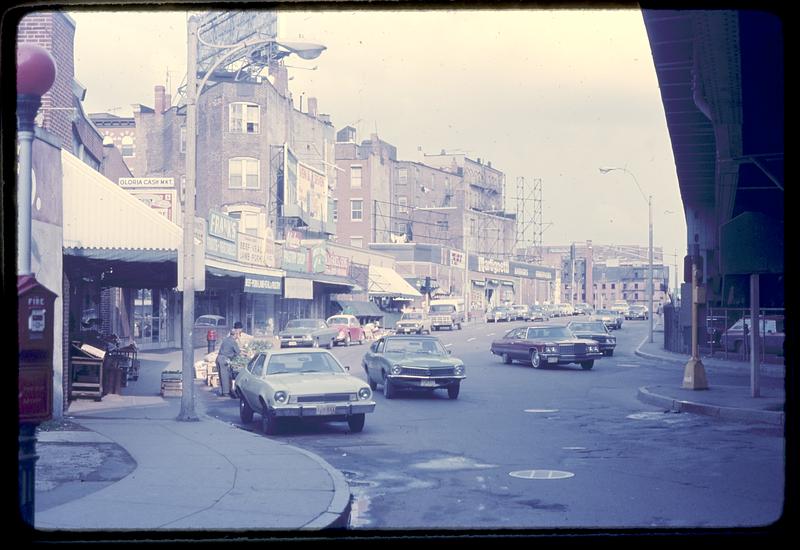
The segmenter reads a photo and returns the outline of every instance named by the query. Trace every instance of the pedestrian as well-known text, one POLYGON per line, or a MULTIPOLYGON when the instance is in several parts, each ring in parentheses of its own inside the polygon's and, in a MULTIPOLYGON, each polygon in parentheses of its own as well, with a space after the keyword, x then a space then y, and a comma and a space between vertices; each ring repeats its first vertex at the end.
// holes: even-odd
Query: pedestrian
POLYGON ((230 367, 230 362, 242 352, 236 340, 239 329, 233 328, 227 336, 222 340, 217 357, 216 363, 220 379, 220 390, 219 395, 224 397, 230 393, 230 382, 231 378, 230 367))

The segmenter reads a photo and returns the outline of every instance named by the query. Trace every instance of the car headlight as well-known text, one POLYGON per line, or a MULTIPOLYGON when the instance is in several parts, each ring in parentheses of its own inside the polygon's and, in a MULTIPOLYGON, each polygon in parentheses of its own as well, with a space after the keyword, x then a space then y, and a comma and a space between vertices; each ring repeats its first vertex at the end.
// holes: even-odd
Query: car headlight
POLYGON ((282 404, 287 402, 287 396, 286 392, 282 391, 279 391, 274 394, 273 398, 276 403, 280 403, 282 404))
POLYGON ((457 375, 463 375, 465 371, 465 367, 463 365, 459 365, 455 367, 454 372, 457 375))
POLYGON ((597 352, 598 350, 598 346, 594 345, 589 345, 588 347, 588 351, 591 352, 597 352))
POLYGON ((359 390, 358 394, 360 399, 365 400, 369 399, 371 396, 371 392, 370 388, 366 387, 364 387, 359 390))
POLYGON ((557 348, 554 346, 545 346, 544 351, 546 353, 555 353, 557 352, 557 348))
POLYGON ((402 371, 402 366, 398 365, 394 365, 391 369, 391 373, 395 375, 399 375, 402 371))

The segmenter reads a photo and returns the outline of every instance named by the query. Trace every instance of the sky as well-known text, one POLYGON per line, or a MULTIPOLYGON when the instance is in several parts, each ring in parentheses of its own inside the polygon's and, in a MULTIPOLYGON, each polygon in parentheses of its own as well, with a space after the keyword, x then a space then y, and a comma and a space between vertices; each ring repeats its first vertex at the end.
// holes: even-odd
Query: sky
MULTIPOLYGON (((327 48, 318 59, 306 61, 291 55, 288 59, 291 91, 297 108, 301 97, 317 97, 319 112, 329 114, 336 130, 348 124, 357 129, 359 142, 374 133, 397 148, 398 159, 424 162, 424 153, 458 152, 487 161, 506 174, 506 207, 514 212, 519 178, 530 187, 537 178, 542 182, 544 245, 557 245, 589 241, 600 244, 648 244, 648 196, 652 195, 654 246, 663 248, 667 266, 681 265, 686 246, 686 228, 672 151, 653 61, 641 12, 635 9, 489 9, 487 4, 483 9, 379 11, 375 10, 279 12, 279 39, 324 44, 327 48), (625 168, 602 175, 598 167, 625 168)), ((174 99, 186 73, 186 11, 70 11, 76 23, 74 74, 87 91, 84 105, 87 112, 107 112, 132 117, 131 104, 152 105, 155 85, 167 85, 174 99)))

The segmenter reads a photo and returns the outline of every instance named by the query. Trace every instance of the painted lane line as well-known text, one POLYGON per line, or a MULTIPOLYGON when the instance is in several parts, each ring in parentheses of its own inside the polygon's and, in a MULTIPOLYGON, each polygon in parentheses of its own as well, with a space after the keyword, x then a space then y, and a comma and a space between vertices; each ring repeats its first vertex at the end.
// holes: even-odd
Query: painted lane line
POLYGON ((564 479, 575 476, 575 473, 555 470, 523 470, 521 471, 514 471, 509 473, 510 476, 523 479, 564 479))
POLYGON ((469 342, 473 341, 477 338, 473 337, 471 338, 470 338, 466 341, 469 342))
POLYGON ((553 413, 558 412, 558 409, 525 409, 524 412, 531 413, 553 413))

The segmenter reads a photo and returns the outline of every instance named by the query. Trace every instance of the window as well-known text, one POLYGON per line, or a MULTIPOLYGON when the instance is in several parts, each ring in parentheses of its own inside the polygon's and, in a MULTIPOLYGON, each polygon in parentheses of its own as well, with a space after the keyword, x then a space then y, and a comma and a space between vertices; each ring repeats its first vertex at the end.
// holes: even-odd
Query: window
POLYGON ((233 158, 229 160, 229 188, 234 189, 258 189, 260 185, 259 168, 259 160, 254 158, 240 157, 242 158, 233 158))
POLYGON ((398 184, 401 185, 406 185, 408 181, 408 172, 407 168, 399 168, 398 171, 398 184))
POLYGON ((363 237, 357 236, 350 238, 350 246, 358 248, 363 248, 363 237))
POLYGON ((398 213, 400 214, 404 214, 408 213, 408 197, 404 196, 398 196, 398 213))
POLYGON ((134 142, 132 136, 123 136, 121 143, 121 152, 123 157, 129 157, 134 156, 134 142))
POLYGON ((254 236, 258 236, 259 232, 258 230, 259 226, 259 212, 251 212, 240 210, 237 211, 229 211, 228 215, 233 218, 239 220, 239 231, 254 236))
POLYGON ((232 103, 229 107, 229 131, 233 133, 259 133, 260 109, 259 105, 247 103, 232 103))
POLYGON ((350 171, 351 169, 351 175, 350 180, 351 188, 362 188, 362 166, 351 166, 350 171))
POLYGON ((351 209, 351 221, 363 221, 363 200, 359 199, 354 199, 350 201, 351 209))
POLYGON ((634 289, 638 289, 638 283, 634 283, 634 289))
POLYGON ((186 151, 186 147, 187 131, 185 126, 180 127, 180 153, 185 153, 186 151))
POLYGON ((333 221, 338 221, 338 199, 333 199, 333 206, 332 217, 333 221))
POLYGON ((611 289, 615 289, 615 283, 611 283, 611 289))

